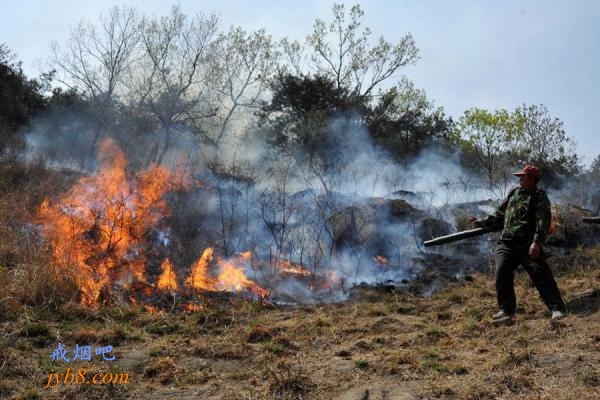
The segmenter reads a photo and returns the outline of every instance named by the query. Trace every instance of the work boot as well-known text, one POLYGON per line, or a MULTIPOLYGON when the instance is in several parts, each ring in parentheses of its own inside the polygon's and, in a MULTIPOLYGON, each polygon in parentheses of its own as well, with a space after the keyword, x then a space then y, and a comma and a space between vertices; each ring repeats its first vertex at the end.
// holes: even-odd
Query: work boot
POLYGON ((559 310, 554 310, 553 312, 552 310, 551 319, 553 321, 557 321, 562 319, 565 318, 565 313, 559 310))
POLYGON ((510 321, 514 318, 514 314, 506 312, 507 311, 501 310, 500 311, 493 315, 492 318, 492 323, 500 323, 510 321))

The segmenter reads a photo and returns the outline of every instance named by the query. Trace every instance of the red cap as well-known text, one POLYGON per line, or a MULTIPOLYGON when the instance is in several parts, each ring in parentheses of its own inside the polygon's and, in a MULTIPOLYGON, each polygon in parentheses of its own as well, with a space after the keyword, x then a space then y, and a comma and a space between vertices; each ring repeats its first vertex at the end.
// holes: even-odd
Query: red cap
POLYGON ((538 178, 541 176, 537 167, 533 165, 526 165, 523 169, 517 172, 513 173, 513 175, 518 176, 522 176, 526 175, 538 178))

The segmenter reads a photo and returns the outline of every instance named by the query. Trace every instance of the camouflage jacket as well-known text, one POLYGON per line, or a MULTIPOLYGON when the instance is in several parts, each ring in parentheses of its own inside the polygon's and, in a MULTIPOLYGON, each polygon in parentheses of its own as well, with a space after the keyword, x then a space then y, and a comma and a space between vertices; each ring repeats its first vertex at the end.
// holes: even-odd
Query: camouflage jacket
POLYGON ((550 202, 545 191, 541 189, 537 189, 533 191, 527 191, 518 187, 512 190, 508 196, 502 203, 495 213, 480 221, 482 226, 492 226, 502 229, 501 239, 519 242, 529 242, 536 241, 543 243, 546 241, 551 221, 551 211, 550 202))

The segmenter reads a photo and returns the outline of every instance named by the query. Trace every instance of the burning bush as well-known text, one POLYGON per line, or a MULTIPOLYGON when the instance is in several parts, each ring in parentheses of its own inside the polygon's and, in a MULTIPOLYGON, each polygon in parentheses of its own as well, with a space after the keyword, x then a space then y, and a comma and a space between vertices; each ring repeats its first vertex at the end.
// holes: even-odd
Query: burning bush
POLYGON ((162 167, 154 166, 131 177, 127 175, 125 154, 111 141, 107 140, 101 144, 99 154, 101 168, 96 174, 81 178, 74 187, 65 194, 54 200, 46 199, 38 209, 38 222, 42 224, 44 233, 51 246, 54 263, 64 275, 73 276, 79 286, 84 304, 96 304, 103 293, 109 294, 114 283, 145 279, 146 249, 145 237, 164 218, 169 215, 169 209, 163 197, 167 191, 178 189, 189 182, 162 167))
POLYGON ((180 172, 172 172, 163 167, 153 166, 136 174, 127 175, 125 154, 111 141, 107 140, 101 144, 99 154, 101 169, 94 175, 83 177, 65 194, 54 199, 45 199, 38 210, 37 221, 42 225, 44 234, 51 246, 53 260, 59 274, 72 278, 80 288, 82 304, 94 305, 111 300, 115 287, 132 287, 134 283, 141 284, 146 297, 156 292, 174 293, 180 291, 183 285, 186 289, 209 291, 238 291, 249 290, 260 297, 266 297, 269 292, 245 277, 243 265, 250 257, 249 252, 228 260, 218 259, 213 261, 212 248, 207 248, 194 264, 188 277, 181 286, 177 268, 169 258, 163 257, 158 274, 150 274, 149 267, 156 257, 151 238, 166 246, 169 242, 168 235, 161 231, 170 211, 164 196, 169 191, 189 189, 191 178, 180 172), (216 276, 211 275, 211 266, 220 273, 216 276))

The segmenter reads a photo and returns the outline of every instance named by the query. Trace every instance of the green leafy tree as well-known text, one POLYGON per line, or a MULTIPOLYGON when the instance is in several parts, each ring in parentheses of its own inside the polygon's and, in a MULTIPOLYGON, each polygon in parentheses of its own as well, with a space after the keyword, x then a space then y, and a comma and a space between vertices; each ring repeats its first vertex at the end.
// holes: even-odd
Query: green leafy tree
POLYGON ((19 132, 20 128, 30 122, 32 118, 46 109, 46 102, 43 93, 49 83, 50 76, 43 77, 39 80, 26 78, 22 70, 21 63, 16 61, 16 55, 4 44, 0 44, 0 156, 12 158, 25 147, 23 139, 19 132))
POLYGON ((441 107, 435 107, 433 103, 428 100, 424 91, 416 88, 410 80, 403 78, 398 84, 384 93, 375 106, 369 109, 367 116, 367 123, 371 134, 375 141, 386 149, 400 161, 405 161, 418 154, 425 145, 435 140, 449 134, 453 123, 451 119, 446 117, 441 107))
POLYGON ((319 160, 320 168, 325 168, 335 161, 337 142, 344 139, 339 134, 351 127, 365 127, 368 115, 372 114, 373 101, 380 93, 383 83, 404 67, 417 61, 418 51, 411 36, 407 34, 394 45, 380 37, 377 41, 371 41, 371 30, 363 25, 364 13, 358 4, 348 9, 342 4, 333 4, 332 19, 327 22, 319 19, 315 21, 312 33, 308 35, 304 44, 286 39, 281 42, 285 61, 280 66, 280 71, 271 84, 273 95, 271 102, 263 107, 261 114, 261 122, 270 125, 271 141, 288 148, 295 144, 305 151, 309 160, 319 160), (344 119, 349 125, 341 129, 332 129, 332 118, 344 119))
POLYGON ((310 154, 323 150, 333 144, 334 138, 328 134, 328 122, 331 117, 361 106, 355 102, 355 98, 349 95, 348 91, 342 88, 338 88, 334 82, 324 76, 303 77, 282 73, 270 85, 273 95, 270 103, 264 105, 260 114, 262 124, 266 123, 271 129, 271 142, 283 148, 291 149, 297 145, 304 151, 310 154))
POLYGON ((575 151, 575 141, 565 133, 563 122, 550 116, 545 106, 522 106, 511 113, 505 110, 498 110, 494 112, 476 108, 466 111, 459 121, 451 137, 452 142, 460 146, 468 160, 473 160, 473 165, 485 171, 487 187, 492 190, 505 188, 510 177, 509 171, 527 164, 534 164, 541 169, 543 182, 549 186, 560 186, 563 177, 576 175, 580 171, 579 158, 575 151))
POLYGON ((475 169, 484 171, 487 189, 493 190, 505 188, 507 180, 507 171, 511 162, 508 155, 515 146, 518 133, 514 115, 505 110, 497 110, 493 112, 482 109, 474 108, 466 111, 456 124, 456 128, 451 136, 451 140, 462 149, 466 157, 473 160, 475 169))

